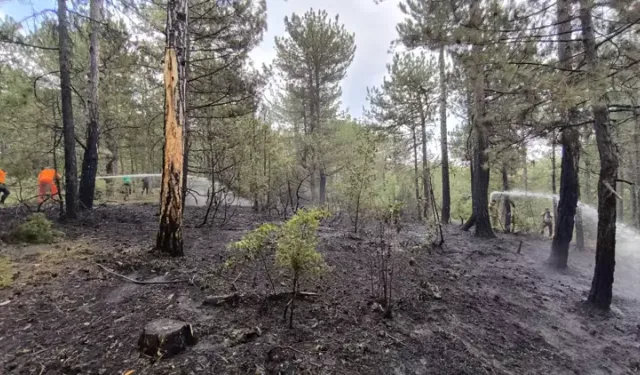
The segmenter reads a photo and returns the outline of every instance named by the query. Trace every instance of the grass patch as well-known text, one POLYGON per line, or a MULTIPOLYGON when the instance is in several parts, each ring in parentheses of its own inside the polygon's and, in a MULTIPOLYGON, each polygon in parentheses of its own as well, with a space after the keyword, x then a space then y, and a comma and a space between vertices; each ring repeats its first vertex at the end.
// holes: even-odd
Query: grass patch
POLYGON ((10 287, 13 281, 14 272, 13 263, 9 257, 4 256, 0 256, 0 288, 10 287))

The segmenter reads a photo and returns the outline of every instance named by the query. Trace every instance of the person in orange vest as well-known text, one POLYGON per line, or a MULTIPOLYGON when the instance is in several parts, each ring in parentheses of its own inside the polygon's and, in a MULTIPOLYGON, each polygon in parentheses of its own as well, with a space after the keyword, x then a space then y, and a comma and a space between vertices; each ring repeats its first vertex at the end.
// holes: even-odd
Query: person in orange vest
POLYGON ((0 169, 0 195, 1 193, 0 200, 0 204, 4 204, 5 200, 9 196, 10 192, 6 186, 6 173, 1 167, 0 169))
POLYGON ((56 183, 56 178, 58 181, 61 177, 54 169, 50 168, 45 168, 39 173, 38 178, 38 202, 40 203, 44 202, 45 196, 54 197, 58 193, 58 189, 56 183))

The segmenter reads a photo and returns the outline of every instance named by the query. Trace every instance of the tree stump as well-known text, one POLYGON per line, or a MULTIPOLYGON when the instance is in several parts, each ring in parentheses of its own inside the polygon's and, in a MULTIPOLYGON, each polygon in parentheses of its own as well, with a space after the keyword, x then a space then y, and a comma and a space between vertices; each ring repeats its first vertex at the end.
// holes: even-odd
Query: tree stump
POLYGON ((147 324, 144 329, 138 341, 139 349, 145 354, 156 357, 161 357, 165 358, 179 353, 184 350, 187 346, 194 345, 196 341, 191 325, 185 322, 171 319, 157 319, 147 324))

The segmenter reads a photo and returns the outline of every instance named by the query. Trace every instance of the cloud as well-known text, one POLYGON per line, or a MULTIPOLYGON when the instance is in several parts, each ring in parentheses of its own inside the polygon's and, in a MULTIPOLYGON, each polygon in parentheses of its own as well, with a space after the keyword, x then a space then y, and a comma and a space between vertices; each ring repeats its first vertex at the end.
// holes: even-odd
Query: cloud
POLYGON ((386 71, 386 64, 392 59, 388 52, 391 42, 397 38, 395 28, 396 24, 402 20, 403 16, 398 7, 398 0, 388 0, 379 5, 375 4, 373 0, 324 0, 320 2, 312 0, 268 0, 268 29, 263 41, 251 54, 254 63, 259 66, 263 63, 269 63, 275 58, 274 37, 285 35, 284 24, 284 17, 293 13, 301 14, 312 8, 326 10, 330 16, 339 15, 339 19, 348 31, 355 33, 356 49, 355 57, 342 84, 343 95, 342 100, 344 109, 348 108, 352 115, 358 117, 362 114, 362 108, 366 103, 366 87, 380 84, 386 71))

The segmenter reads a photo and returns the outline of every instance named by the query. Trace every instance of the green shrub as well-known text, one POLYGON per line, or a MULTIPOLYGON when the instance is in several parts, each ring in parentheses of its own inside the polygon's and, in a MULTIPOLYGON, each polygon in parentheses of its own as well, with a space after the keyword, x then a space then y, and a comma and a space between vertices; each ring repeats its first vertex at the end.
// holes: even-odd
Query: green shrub
POLYGON ((285 317, 289 311, 289 324, 292 328, 295 299, 299 289, 301 277, 308 275, 316 274, 325 270, 326 266, 321 255, 316 249, 318 242, 317 232, 321 219, 330 216, 327 211, 319 209, 302 209, 280 227, 273 224, 264 224, 246 235, 240 240, 229 245, 229 249, 235 252, 226 262, 225 266, 229 267, 248 261, 261 260, 263 266, 275 292, 274 284, 271 278, 267 258, 268 245, 272 234, 276 235, 275 258, 276 264, 289 272, 291 277, 291 296, 284 313, 285 317))
POLYGON ((46 216, 42 213, 35 213, 27 218, 26 221, 22 223, 9 234, 9 239, 14 242, 22 242, 34 244, 49 244, 55 242, 56 237, 60 236, 60 233, 52 229, 52 222, 46 218, 46 216))

